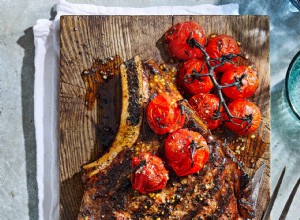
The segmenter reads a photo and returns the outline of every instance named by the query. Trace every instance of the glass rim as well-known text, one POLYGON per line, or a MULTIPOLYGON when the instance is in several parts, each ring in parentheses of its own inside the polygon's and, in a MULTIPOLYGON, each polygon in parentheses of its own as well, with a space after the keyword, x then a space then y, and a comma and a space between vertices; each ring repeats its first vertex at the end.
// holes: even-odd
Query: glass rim
POLYGON ((286 75, 285 84, 285 88, 288 102, 293 112, 300 121, 300 113, 295 107, 292 101, 291 102, 289 87, 289 82, 291 71, 295 63, 298 58, 300 59, 300 51, 298 51, 296 55, 293 58, 289 65, 286 75))
POLYGON ((296 0, 288 0, 297 8, 300 12, 300 2, 296 0))

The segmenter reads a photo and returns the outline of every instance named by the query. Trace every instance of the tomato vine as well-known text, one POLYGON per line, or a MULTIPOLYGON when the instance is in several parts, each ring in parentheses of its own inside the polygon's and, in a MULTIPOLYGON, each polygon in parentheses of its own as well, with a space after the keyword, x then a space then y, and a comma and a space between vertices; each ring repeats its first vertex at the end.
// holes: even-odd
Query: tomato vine
POLYGON ((201 77, 209 76, 214 85, 214 87, 217 91, 217 94, 220 100, 218 109, 214 116, 214 119, 221 119, 226 122, 230 122, 239 125, 244 125, 244 122, 248 124, 242 128, 247 130, 251 127, 253 118, 252 114, 248 115, 244 117, 237 117, 232 114, 229 109, 223 95, 222 90, 224 88, 236 86, 238 89, 243 85, 242 80, 247 76, 244 74, 240 77, 236 77, 234 83, 224 85, 220 85, 217 80, 214 74, 214 70, 219 67, 223 65, 227 62, 234 64, 235 63, 231 60, 236 57, 240 57, 246 59, 248 59, 241 54, 225 54, 220 57, 216 58, 210 58, 209 54, 205 50, 202 45, 193 38, 189 36, 186 42, 191 48, 198 48, 204 55, 204 59, 208 69, 208 73, 202 74, 199 72, 195 71, 186 78, 185 77, 185 82, 188 82, 188 78, 191 78, 192 81, 197 79, 201 79, 201 77), (228 121, 221 117, 221 106, 223 106, 226 113, 228 117, 228 121), (243 122, 239 124, 231 119, 237 119, 243 122), (213 61, 218 61, 218 64, 212 66, 213 61))

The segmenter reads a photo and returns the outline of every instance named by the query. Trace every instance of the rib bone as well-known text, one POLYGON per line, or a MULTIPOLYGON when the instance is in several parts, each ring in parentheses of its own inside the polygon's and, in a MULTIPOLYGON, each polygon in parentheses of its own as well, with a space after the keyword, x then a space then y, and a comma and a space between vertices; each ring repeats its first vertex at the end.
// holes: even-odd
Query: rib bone
POLYGON ((122 93, 122 105, 120 123, 119 129, 114 141, 110 147, 109 151, 97 160, 91 163, 87 164, 83 166, 83 180, 85 183, 87 179, 90 178, 99 172, 104 171, 107 166, 109 166, 111 161, 125 148, 131 148, 134 144, 139 136, 141 126, 142 122, 142 104, 143 100, 142 75, 142 66, 141 61, 139 56, 135 56, 132 60, 126 62, 120 66, 121 77, 122 93))

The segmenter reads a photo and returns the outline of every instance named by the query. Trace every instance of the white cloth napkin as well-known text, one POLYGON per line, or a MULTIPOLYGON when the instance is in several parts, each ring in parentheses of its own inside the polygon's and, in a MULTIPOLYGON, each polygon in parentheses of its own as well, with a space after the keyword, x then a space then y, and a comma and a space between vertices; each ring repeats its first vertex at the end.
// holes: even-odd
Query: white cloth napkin
POLYGON ((72 4, 64 0, 60 0, 57 5, 57 14, 53 22, 45 19, 38 20, 33 29, 34 33, 35 53, 35 76, 34 103, 37 150, 37 176, 39 204, 39 219, 59 219, 59 165, 58 152, 59 112, 58 108, 59 98, 58 90, 59 80, 59 20, 61 15, 190 15, 194 14, 201 15, 238 15, 238 4, 230 4, 219 6, 210 5, 206 4, 190 6, 167 6, 140 8, 120 7, 108 7, 83 4, 72 4))

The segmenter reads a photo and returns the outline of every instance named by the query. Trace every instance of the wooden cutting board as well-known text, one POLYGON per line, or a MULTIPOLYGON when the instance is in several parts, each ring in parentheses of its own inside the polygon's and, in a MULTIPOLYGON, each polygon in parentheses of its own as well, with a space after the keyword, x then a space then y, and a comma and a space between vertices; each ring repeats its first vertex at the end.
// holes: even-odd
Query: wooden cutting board
POLYGON ((269 17, 265 16, 62 16, 61 21, 61 30, 60 34, 61 44, 60 69, 60 190, 60 219, 76 219, 79 211, 83 190, 81 182, 80 167, 84 164, 96 160, 112 141, 117 130, 120 116, 120 81, 118 77, 108 80, 100 86, 100 94, 93 109, 89 111, 85 105, 85 96, 86 88, 81 76, 82 71, 91 67, 97 58, 103 59, 117 54, 126 60, 138 54, 144 59, 152 58, 159 63, 163 62, 170 63, 171 61, 166 53, 162 38, 167 29, 178 22, 192 20, 201 24, 208 35, 212 33, 233 35, 240 42, 243 50, 248 54, 259 74, 260 86, 255 96, 250 99, 260 107, 262 115, 262 122, 258 131, 253 135, 243 139, 233 137, 230 146, 236 153, 238 159, 244 162, 249 174, 253 175, 256 169, 263 163, 267 164, 264 175, 257 207, 257 219, 260 219, 269 199, 270 185, 270 149, 269 145, 270 135, 270 102, 269 85, 270 81, 269 68, 269 17))

